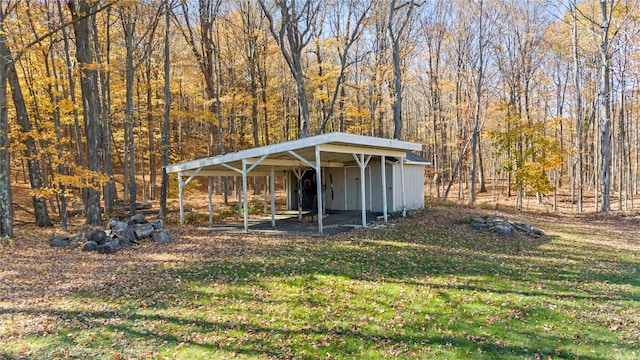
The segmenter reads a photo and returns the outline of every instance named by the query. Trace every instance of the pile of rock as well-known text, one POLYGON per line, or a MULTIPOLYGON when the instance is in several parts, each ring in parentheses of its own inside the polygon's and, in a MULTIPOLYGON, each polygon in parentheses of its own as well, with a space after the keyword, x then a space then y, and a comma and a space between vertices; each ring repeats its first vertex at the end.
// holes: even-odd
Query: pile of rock
POLYGON ((52 236, 49 240, 50 247, 68 247, 76 248, 80 247, 80 241, 86 239, 82 247, 82 251, 96 251, 102 254, 111 254, 116 252, 123 247, 128 247, 133 244, 137 244, 142 240, 151 238, 157 244, 172 242, 173 238, 169 230, 164 228, 163 220, 156 220, 149 223, 143 214, 137 213, 130 217, 129 222, 124 222, 114 218, 109 221, 107 227, 107 231, 97 229, 78 234, 72 237, 58 236, 52 236))
POLYGON ((513 222, 509 221, 504 217, 500 215, 495 215, 489 218, 477 217, 473 218, 471 225, 475 230, 484 230, 493 231, 504 236, 509 237, 514 237, 518 231, 532 237, 540 237, 545 235, 543 231, 534 227, 527 223, 521 222, 513 222))

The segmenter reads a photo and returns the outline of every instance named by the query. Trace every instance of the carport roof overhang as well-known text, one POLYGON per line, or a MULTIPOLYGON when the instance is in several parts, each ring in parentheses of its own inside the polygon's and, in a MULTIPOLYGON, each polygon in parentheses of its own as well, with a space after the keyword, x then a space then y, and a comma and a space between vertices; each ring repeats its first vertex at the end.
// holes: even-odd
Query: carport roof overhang
MULTIPOLYGON (((380 157, 382 162, 388 157, 399 158, 401 169, 408 151, 420 151, 423 145, 404 141, 335 132, 236 152, 167 166, 167 173, 178 173, 180 212, 180 221, 183 225, 184 210, 183 205, 183 188, 196 176, 241 176, 244 208, 244 229, 248 232, 247 176, 270 176, 272 224, 275 228, 274 184, 273 179, 275 171, 292 170, 309 167, 314 169, 321 179, 321 168, 332 167, 344 167, 355 163, 360 169, 362 212, 363 226, 366 226, 366 218, 364 170, 372 156, 380 157), (182 176, 189 176, 184 182, 182 176)), ((317 196, 319 234, 323 235, 322 224, 322 196, 317 196)), ((386 191, 382 191, 384 216, 386 222, 386 191)), ((318 195, 322 192, 322 181, 316 181, 318 195)), ((385 189, 385 167, 382 165, 382 184, 385 189)), ((401 170, 401 187, 404 189, 404 170, 401 170)), ((209 189, 209 211, 211 220, 211 189, 209 189)), ((404 191, 402 192, 403 215, 404 213, 404 191)), ((296 171, 296 176, 300 177, 302 172, 296 171)))
POLYGON ((358 154, 404 158, 407 151, 422 151, 422 145, 416 143, 344 133, 334 132, 251 149, 242 150, 237 152, 180 163, 167 166, 167 173, 181 172, 187 176, 239 176, 244 159, 251 176, 268 176, 272 168, 276 171, 288 170, 299 167, 315 167, 316 155, 316 149, 321 152, 321 167, 340 167, 354 163, 353 154, 358 154))

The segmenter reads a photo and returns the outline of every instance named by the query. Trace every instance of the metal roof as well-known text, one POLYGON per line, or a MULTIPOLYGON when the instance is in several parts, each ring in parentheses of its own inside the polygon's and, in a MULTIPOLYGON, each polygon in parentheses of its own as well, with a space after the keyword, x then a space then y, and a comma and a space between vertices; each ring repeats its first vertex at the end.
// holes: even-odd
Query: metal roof
POLYGON ((423 150, 421 144, 389 139, 335 132, 239 151, 222 155, 169 165, 166 169, 168 173, 182 172, 185 176, 237 176, 242 167, 243 160, 252 176, 258 176, 269 175, 272 165, 275 171, 290 170, 297 167, 314 167, 316 159, 316 150, 320 151, 321 167, 344 167, 355 163, 354 154, 359 154, 400 158, 412 157, 406 152, 423 150))
POLYGON ((407 152, 406 160, 407 162, 416 163, 423 163, 426 165, 430 165, 430 161, 426 159, 419 155, 412 152, 407 152))

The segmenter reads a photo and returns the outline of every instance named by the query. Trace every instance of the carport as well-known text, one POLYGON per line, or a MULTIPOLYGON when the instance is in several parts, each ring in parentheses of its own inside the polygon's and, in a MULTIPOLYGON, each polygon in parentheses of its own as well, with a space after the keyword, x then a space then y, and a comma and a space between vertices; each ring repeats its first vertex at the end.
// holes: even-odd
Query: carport
MULTIPOLYGON (((369 189, 370 193, 379 193, 382 198, 383 217, 387 222, 387 204, 386 165, 388 159, 393 159, 400 164, 400 179, 399 183, 403 216, 406 216, 405 172, 403 167, 408 152, 422 150, 421 144, 389 139, 335 132, 286 142, 180 163, 167 166, 167 173, 178 173, 180 220, 182 226, 184 219, 183 189, 195 177, 242 176, 242 189, 244 230, 248 232, 248 213, 247 176, 269 176, 272 227, 275 227, 274 175, 278 172, 292 172, 298 180, 301 180, 305 169, 309 168, 315 171, 317 196, 314 201, 317 207, 318 229, 319 235, 323 236, 323 181, 323 168, 342 168, 356 165, 360 172, 360 195, 362 215, 362 226, 366 228, 366 197, 367 191, 365 171, 372 159, 380 161, 380 189, 369 189)), ((212 213, 211 198, 211 187, 209 187, 209 212, 212 213)), ((301 215, 301 203, 298 208, 301 215)))

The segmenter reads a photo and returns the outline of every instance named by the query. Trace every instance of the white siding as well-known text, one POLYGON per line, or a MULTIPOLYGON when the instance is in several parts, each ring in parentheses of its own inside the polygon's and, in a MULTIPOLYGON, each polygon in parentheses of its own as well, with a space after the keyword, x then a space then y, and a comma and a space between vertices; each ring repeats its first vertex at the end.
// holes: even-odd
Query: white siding
MULTIPOLYGON (((347 210, 361 210, 360 169, 356 166, 348 166, 344 168, 323 168, 323 179, 325 187, 323 200, 325 209, 342 211, 347 210)), ((406 206, 408 210, 424 208, 424 165, 405 164, 405 194, 406 206)), ((365 184, 366 208, 370 211, 382 213, 383 207, 380 157, 373 157, 365 171, 365 184)), ((386 164, 387 212, 395 212, 402 211, 400 163, 386 164)), ((288 193, 290 197, 288 203, 291 209, 297 209, 297 180, 294 175, 289 173, 290 185, 288 193)))
MULTIPOLYGON (((372 187, 371 192, 367 191, 367 194, 371 193, 373 198, 371 200, 371 211, 382 213, 383 211, 382 184, 382 175, 379 157, 371 160, 370 166, 371 170, 371 183, 372 187)), ((392 200, 393 194, 392 190, 393 188, 393 184, 392 180, 394 175, 393 172, 393 165, 386 163, 387 208, 388 213, 393 211, 393 205, 392 200)), ((367 170, 367 176, 369 173, 367 170)))
MULTIPOLYGON (((405 183, 404 185, 406 208, 408 210, 420 209, 424 207, 424 166, 422 165, 404 164, 405 178, 405 183)), ((392 212, 402 211, 402 188, 400 166, 397 162, 393 167, 394 184, 393 195, 393 207, 392 212)))
POLYGON ((328 168, 323 170, 326 172, 324 177, 326 188, 324 195, 325 209, 342 211, 345 210, 345 183, 344 168, 328 168))

